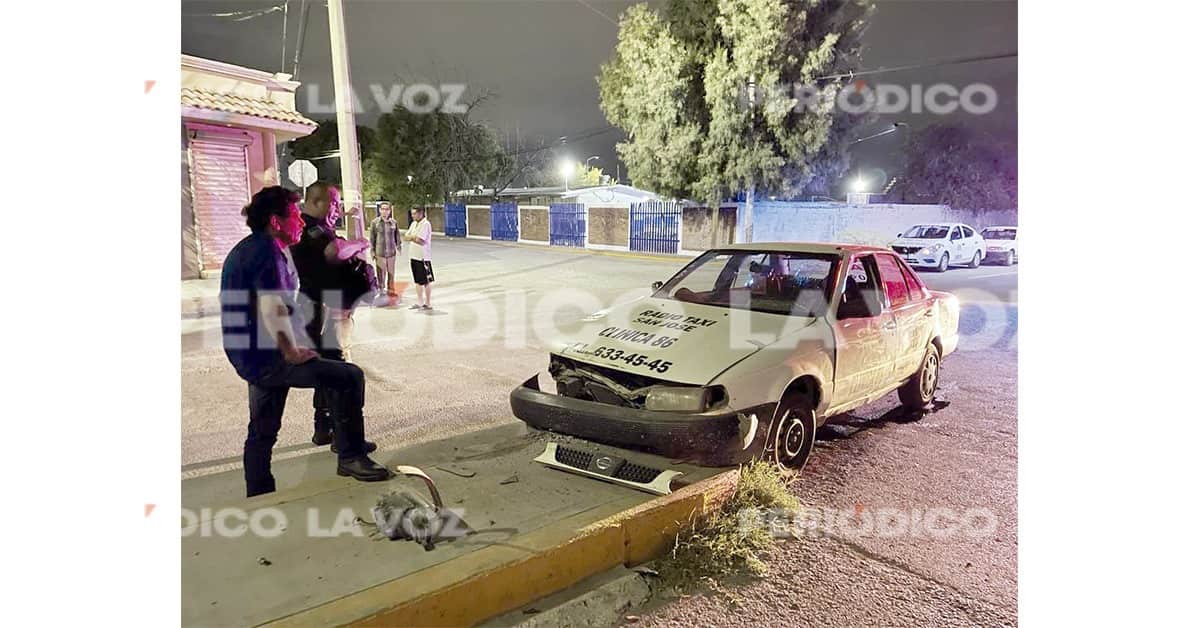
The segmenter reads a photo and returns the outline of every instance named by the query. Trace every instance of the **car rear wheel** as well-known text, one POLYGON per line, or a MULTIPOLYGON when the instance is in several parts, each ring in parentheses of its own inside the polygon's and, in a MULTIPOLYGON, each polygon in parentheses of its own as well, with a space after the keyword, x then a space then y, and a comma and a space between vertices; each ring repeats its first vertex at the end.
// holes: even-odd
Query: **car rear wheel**
POLYGON ((970 268, 977 268, 980 266, 982 258, 981 252, 977 250, 974 255, 969 265, 970 268))
POLYGON ((1006 252, 1003 263, 1003 265, 1007 266, 1011 266, 1014 262, 1014 254, 1011 250, 1006 252))
POLYGON ((816 425, 815 413, 811 401, 805 394, 789 393, 784 396, 777 409, 770 429, 762 458, 782 468, 788 468, 798 471, 803 468, 812 450, 815 437, 816 425))
POLYGON ((936 346, 930 342, 918 370, 899 390, 899 397, 903 407, 909 411, 916 412, 924 409, 932 402, 939 383, 940 375, 940 354, 936 346))
POLYGON ((948 252, 943 254, 936 268, 936 272, 944 272, 948 269, 950 261, 950 257, 948 252))

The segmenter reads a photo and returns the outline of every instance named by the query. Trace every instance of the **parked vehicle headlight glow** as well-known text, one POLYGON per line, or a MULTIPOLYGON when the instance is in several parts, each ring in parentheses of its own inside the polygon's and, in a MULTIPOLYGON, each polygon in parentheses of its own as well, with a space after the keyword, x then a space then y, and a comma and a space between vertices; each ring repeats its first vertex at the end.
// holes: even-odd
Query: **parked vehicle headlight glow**
POLYGON ((704 412, 726 397, 722 386, 703 387, 669 386, 656 386, 649 391, 646 398, 645 409, 653 411, 688 412, 704 412))

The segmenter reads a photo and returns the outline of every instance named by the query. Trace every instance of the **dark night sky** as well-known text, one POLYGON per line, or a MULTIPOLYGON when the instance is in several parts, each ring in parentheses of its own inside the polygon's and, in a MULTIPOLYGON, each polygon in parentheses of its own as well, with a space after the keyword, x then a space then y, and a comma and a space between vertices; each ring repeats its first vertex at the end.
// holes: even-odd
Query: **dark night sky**
MULTIPOLYGON (((359 113, 360 123, 372 124, 379 112, 370 95, 370 83, 466 83, 473 92, 491 91, 494 95, 480 110, 480 117, 501 132, 551 142, 562 136, 575 136, 609 127, 598 106, 597 76, 600 64, 611 56, 617 33, 615 21, 623 9, 636 2, 598 0, 345 0, 352 80, 366 110, 359 113)), ((1017 50, 1017 3, 998 0, 882 0, 865 36, 864 70, 1017 50)), ((283 19, 281 11, 243 21, 198 15, 267 8, 283 1, 225 2, 202 0, 182 2, 182 52, 268 71, 280 71, 283 19)), ((1005 59, 868 76, 868 83, 886 81, 902 84, 947 82, 960 87, 977 81, 992 84, 999 94, 999 106, 992 114, 959 116, 1005 141, 1016 143, 1017 60, 1005 59)), ((298 79, 319 89, 320 102, 333 102, 326 8, 321 0, 310 0, 311 10, 298 79)), ((856 144, 853 151, 861 169, 881 168, 892 174, 903 132, 856 144)), ((615 131, 571 144, 560 150, 577 160, 600 154, 600 164, 609 175, 615 171, 614 145, 621 135, 615 131)), ((292 0, 289 10, 286 71, 290 71, 300 13, 300 0, 292 0)), ((900 114, 881 117, 873 130, 888 128, 893 121, 906 121, 919 128, 933 117, 900 114)), ((307 113, 307 98, 301 93, 296 105, 307 113)))

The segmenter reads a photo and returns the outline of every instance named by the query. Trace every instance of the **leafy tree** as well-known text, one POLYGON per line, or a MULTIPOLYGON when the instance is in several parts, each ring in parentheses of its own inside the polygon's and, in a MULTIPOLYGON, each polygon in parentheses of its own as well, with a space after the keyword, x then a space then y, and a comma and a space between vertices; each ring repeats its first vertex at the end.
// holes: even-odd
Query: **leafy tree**
MULTIPOLYGON (((844 82, 829 78, 857 64, 861 34, 874 7, 870 0, 669 0, 662 14, 641 3, 623 13, 614 56, 602 66, 600 78, 601 106, 609 121, 624 130, 629 138, 616 147, 634 182, 668 196, 703 199, 713 204, 743 189, 751 206, 756 192, 778 192, 801 188, 815 175, 811 164, 825 145, 832 125, 835 96, 844 82)), ((751 239, 749 215, 746 238, 751 239)))
MULTIPOLYGON (((310 135, 292 140, 288 144, 292 154, 296 159, 311 160, 317 169, 319 179, 341 184, 340 160, 335 156, 340 147, 336 119, 318 120, 318 128, 310 135)), ((356 128, 360 155, 365 156, 373 152, 375 136, 372 128, 358 124, 356 128)))
POLYGON ((494 135, 485 126, 471 121, 468 114, 428 113, 414 113, 402 107, 381 116, 377 124, 375 147, 367 160, 364 177, 367 198, 381 195, 401 204, 423 204, 431 200, 448 201, 454 191, 481 184, 491 177, 497 167, 501 152, 494 135))
POLYGON ((907 201, 944 204, 956 209, 1012 209, 1017 207, 1017 172, 1015 147, 1004 145, 989 135, 958 123, 931 125, 914 134, 907 148, 907 171, 900 184, 905 188, 903 193, 907 201))

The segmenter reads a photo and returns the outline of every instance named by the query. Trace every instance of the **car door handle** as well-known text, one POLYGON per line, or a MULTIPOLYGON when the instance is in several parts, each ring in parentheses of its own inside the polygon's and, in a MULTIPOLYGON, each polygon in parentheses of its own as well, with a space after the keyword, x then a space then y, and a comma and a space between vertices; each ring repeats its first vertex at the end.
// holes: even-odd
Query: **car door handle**
POLYGON ((882 325, 883 329, 888 330, 894 330, 898 327, 895 321, 889 321, 882 325))

